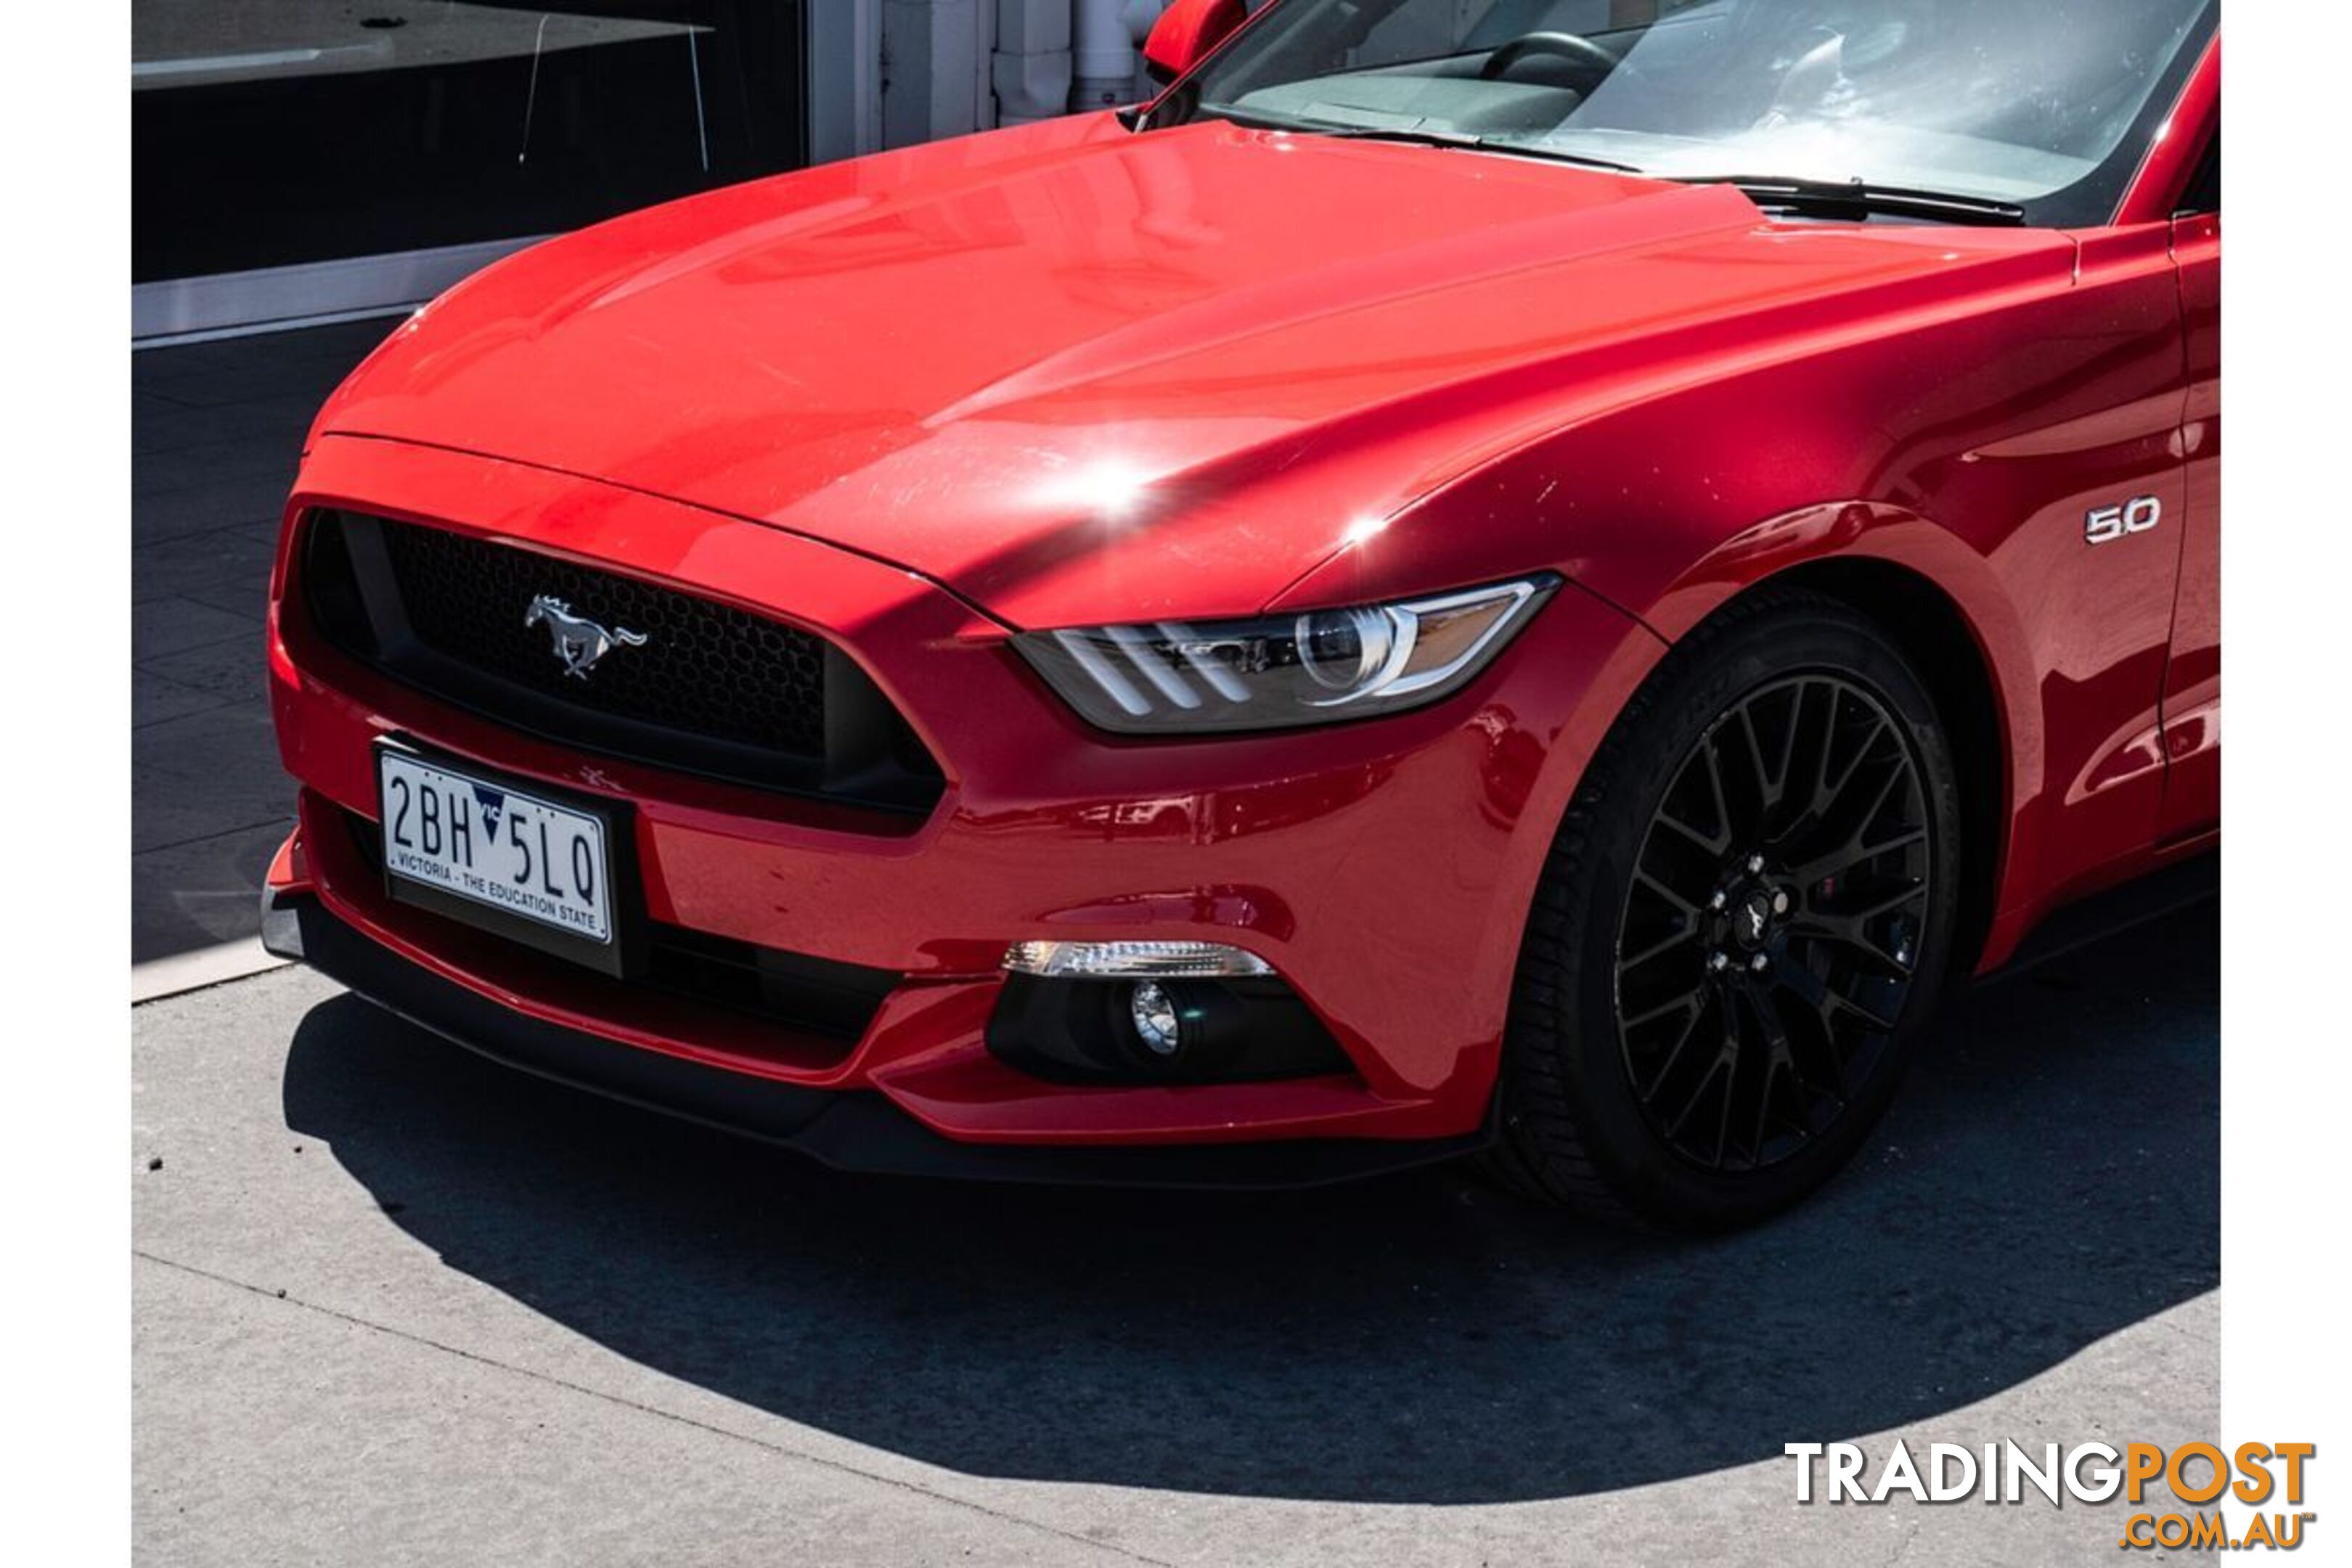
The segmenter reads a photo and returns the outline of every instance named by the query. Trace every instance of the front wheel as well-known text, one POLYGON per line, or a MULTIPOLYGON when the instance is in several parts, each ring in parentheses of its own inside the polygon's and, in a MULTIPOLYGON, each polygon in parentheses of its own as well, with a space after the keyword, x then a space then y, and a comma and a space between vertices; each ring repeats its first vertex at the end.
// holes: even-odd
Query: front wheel
POLYGON ((1549 856, 1523 943, 1501 1082, 1502 1136, 1491 1163, 1514 1184, 1606 1219, 1676 1230, 1712 1230, 1749 1223, 1798 1201, 1853 1156, 1889 1102, 1949 965, 1959 902, 1959 804, 1955 771, 1931 697, 1898 647, 1874 622, 1842 602, 1801 590, 1767 590, 1736 605, 1679 643, 1629 705, 1585 774, 1549 856))

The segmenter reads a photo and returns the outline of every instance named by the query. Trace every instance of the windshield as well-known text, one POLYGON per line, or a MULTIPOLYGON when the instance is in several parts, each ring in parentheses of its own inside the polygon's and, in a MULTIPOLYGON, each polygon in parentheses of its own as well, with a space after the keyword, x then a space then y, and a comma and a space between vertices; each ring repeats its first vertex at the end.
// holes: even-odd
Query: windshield
POLYGON ((1498 149, 1599 162, 1666 178, 1852 182, 2016 205, 2038 224, 2105 223, 2214 24, 2215 0, 1281 0, 1155 113, 1153 124, 1208 115, 1265 126, 1475 142, 1498 149))

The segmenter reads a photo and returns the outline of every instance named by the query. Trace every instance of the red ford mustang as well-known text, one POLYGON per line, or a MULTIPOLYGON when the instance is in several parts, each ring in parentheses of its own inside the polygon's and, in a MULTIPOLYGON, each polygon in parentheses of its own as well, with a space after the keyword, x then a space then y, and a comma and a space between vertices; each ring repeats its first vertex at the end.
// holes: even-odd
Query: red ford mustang
POLYGON ((433 1029, 534 1070, 788 1142, 845 1167, 1143 1183, 1309 1181, 1475 1151, 1525 1187, 1612 1218, 1689 1229, 1749 1221, 1814 1187, 1866 1138, 1947 981, 2003 966, 2054 910, 2133 878, 2192 876, 2219 828, 2219 49, 2211 0, 2070 5, 2042 0, 1179 0, 1148 51, 1173 83, 1154 103, 880 155, 705 195, 556 239, 486 270, 400 327, 320 413, 290 502, 272 592, 269 686, 300 824, 269 876, 267 941, 433 1029))

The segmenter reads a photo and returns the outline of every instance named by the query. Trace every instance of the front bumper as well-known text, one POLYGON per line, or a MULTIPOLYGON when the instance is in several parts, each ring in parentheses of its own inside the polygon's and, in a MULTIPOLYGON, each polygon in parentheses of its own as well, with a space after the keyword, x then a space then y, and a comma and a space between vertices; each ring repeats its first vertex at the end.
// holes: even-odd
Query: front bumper
MULTIPOLYGON (((301 855, 273 876, 274 898, 334 935, 300 943, 311 963, 463 1042, 508 1057, 516 1036, 625 1052, 644 1073, 705 1072, 777 1108, 821 1093, 840 1106, 880 1106, 936 1142, 1031 1147, 1360 1140, 1450 1145, 1479 1137, 1488 1110, 1523 921, 1553 826, 1591 749, 1657 651, 1650 634, 1589 595, 1564 590, 1473 688, 1432 710, 1328 730, 1171 743, 1116 741, 1086 729, 1011 651, 1004 628, 914 574, 767 527, 546 470, 384 441, 325 437, 307 461, 288 516, 338 506, 463 530, 643 574, 820 632, 857 659, 914 726, 947 776, 938 805, 918 819, 745 789, 554 746, 416 694, 340 657, 287 612, 285 550, 272 599, 269 684, 284 763, 301 785, 301 855), (348 826, 376 813, 370 748, 391 734, 556 788, 627 802, 646 915, 670 927, 900 976, 856 1040, 818 1037, 596 975, 388 899, 348 826), (1240 946, 1269 961, 1328 1029, 1354 1070, 1270 1081, 1173 1085, 1046 1082, 991 1055, 983 1034, 1004 982, 997 965, 1010 942, 1195 939, 1240 946)), ((868 1114, 815 1107, 783 1135, 851 1164, 840 1147, 868 1114)))
POLYGON ((1001 1145, 954 1142, 929 1131, 878 1092, 816 1089, 701 1065, 534 1017, 406 961, 339 920, 312 892, 265 892, 262 940, 270 952, 302 963, 415 1024, 505 1065, 668 1114, 785 1145, 836 1169, 875 1173, 1007 1182, 1200 1189, 1289 1189, 1360 1179, 1474 1153, 1490 1141, 1486 1129, 1459 1138, 1405 1142, 1360 1139, 1311 1139, 1194 1146, 1001 1145))

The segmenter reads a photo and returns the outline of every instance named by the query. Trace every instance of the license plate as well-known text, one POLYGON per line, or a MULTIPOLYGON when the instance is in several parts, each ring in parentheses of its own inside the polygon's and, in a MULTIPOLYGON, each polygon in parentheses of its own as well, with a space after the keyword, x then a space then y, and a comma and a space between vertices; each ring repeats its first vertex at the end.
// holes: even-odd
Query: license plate
POLYGON ((381 819, 385 871, 395 880, 455 897, 590 942, 610 945, 613 940, 612 882, 604 821, 593 815, 421 760, 402 751, 384 749, 378 752, 381 819))

